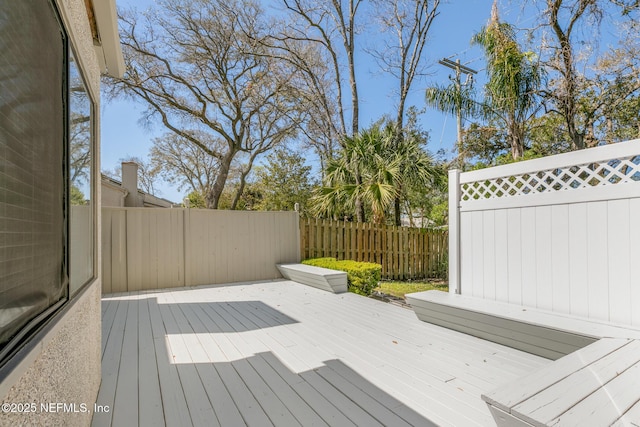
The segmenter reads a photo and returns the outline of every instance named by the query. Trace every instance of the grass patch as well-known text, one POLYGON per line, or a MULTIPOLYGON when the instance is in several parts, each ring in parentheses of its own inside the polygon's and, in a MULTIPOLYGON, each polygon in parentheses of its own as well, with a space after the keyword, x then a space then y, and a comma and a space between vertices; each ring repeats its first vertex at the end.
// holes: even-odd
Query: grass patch
POLYGON ((438 290, 448 292, 448 283, 426 282, 413 281, 409 282, 387 281, 380 281, 378 287, 373 290, 400 298, 404 298, 404 295, 408 293, 418 292, 430 290, 438 290))

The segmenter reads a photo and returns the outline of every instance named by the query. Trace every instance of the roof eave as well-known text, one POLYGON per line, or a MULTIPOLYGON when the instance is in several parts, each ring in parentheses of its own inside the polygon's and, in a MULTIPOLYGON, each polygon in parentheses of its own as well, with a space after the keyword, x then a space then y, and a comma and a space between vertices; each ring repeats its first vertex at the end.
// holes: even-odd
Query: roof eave
POLYGON ((118 30, 118 18, 116 8, 115 0, 93 0, 92 2, 96 25, 99 36, 99 42, 95 44, 95 47, 102 73, 120 78, 124 76, 125 67, 118 30))

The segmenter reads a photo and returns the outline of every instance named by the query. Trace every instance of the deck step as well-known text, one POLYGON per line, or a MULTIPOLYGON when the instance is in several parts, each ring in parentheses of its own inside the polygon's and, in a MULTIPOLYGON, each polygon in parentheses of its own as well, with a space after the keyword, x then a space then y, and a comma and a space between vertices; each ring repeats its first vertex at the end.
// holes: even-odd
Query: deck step
POLYGON ((640 389, 635 386, 640 380, 640 331, 635 328, 612 324, 544 310, 434 290, 405 295, 419 319, 548 358, 556 361, 530 374, 482 395, 498 426, 592 425, 597 426, 640 425, 640 389))
POLYGON ((490 300, 433 290, 405 295, 419 319, 505 345, 554 360, 580 349, 603 337, 620 338, 640 338, 640 331, 634 329, 548 311, 490 300))
POLYGON ((278 269, 284 278, 303 284, 334 293, 341 293, 347 291, 347 276, 346 272, 339 271, 325 268, 297 263, 291 263, 289 264, 277 264, 278 269))
POLYGON ((625 425, 640 425, 640 413, 634 407, 640 399, 640 389, 636 386, 640 380, 640 340, 604 338, 528 375, 482 396, 492 413, 498 425, 513 426, 587 425, 598 426, 625 425))

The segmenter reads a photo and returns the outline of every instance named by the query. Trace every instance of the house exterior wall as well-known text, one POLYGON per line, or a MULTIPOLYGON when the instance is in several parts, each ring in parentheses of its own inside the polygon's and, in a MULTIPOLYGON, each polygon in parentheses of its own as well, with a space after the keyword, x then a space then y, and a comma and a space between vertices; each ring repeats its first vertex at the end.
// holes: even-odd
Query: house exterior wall
MULTIPOLYGON (((89 425, 101 378, 101 317, 100 301, 101 295, 100 262, 100 233, 96 233, 94 257, 95 279, 71 299, 59 313, 41 330, 3 367, 4 375, 0 385, 0 403, 34 403, 36 411, 28 413, 3 413, 0 417, 0 426, 33 425, 51 425, 82 426, 89 425), (76 406, 57 407, 59 403, 76 406), (84 413, 82 405, 86 405, 88 411, 84 413), (46 408, 53 408, 53 412, 47 412, 46 408)), ((100 71, 84 0, 55 0, 80 68, 86 79, 86 83, 95 103, 95 112, 99 112, 99 101, 100 71)), ((95 159, 94 175, 93 180, 96 186, 96 199, 100 201, 99 148, 99 113, 94 115, 95 127, 95 143, 93 155, 95 159)), ((100 230, 100 217, 98 207, 94 203, 95 215, 97 219, 96 230, 100 230)))
POLYGON ((34 339, 32 348, 24 349, 29 352, 14 369, 15 373, 23 372, 2 382, 4 388, 9 381, 13 384, 0 400, 4 403, 35 404, 35 412, 4 412, 0 417, 0 426, 86 426, 90 425, 95 402, 101 379, 101 311, 99 282, 94 282, 84 293, 71 303, 69 308, 63 313, 55 324, 41 336, 34 339), (60 403, 67 404, 67 408, 56 406, 60 403), (88 410, 84 413, 82 404, 88 410))
POLYGON ((126 190, 121 187, 116 187, 115 185, 102 181, 101 188, 101 207, 124 207, 125 205, 126 190))
POLYGON ((450 248, 450 268, 458 268, 449 276, 461 278, 450 287, 466 295, 632 326, 640 327, 640 277, 637 272, 637 261, 640 257, 640 248, 635 244, 640 238, 640 139, 541 159, 450 176, 450 219, 455 242, 450 248))

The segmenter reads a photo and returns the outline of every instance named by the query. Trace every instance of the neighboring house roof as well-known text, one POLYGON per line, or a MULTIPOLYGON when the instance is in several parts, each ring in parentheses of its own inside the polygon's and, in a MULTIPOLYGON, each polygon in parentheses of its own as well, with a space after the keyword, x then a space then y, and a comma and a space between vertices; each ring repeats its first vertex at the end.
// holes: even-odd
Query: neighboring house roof
POLYGON ((153 195, 139 191, 138 190, 139 195, 143 200, 144 207, 159 207, 168 208, 173 207, 178 205, 166 199, 157 197, 153 195))
POLYGON ((101 184, 103 188, 103 195, 102 199, 103 206, 145 207, 155 207, 170 208, 178 205, 168 200, 150 194, 140 190, 137 184, 137 173, 138 165, 133 162, 122 162, 122 173, 123 179, 120 181, 112 177, 102 174, 101 184), (106 201, 104 196, 106 188, 120 193, 121 197, 120 203, 116 204, 110 203, 106 201))

